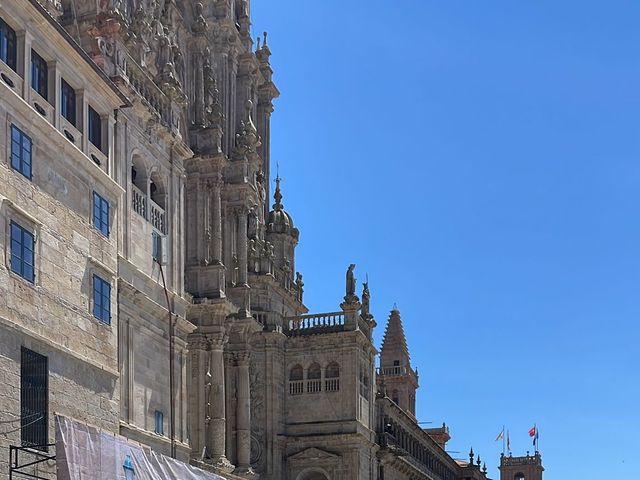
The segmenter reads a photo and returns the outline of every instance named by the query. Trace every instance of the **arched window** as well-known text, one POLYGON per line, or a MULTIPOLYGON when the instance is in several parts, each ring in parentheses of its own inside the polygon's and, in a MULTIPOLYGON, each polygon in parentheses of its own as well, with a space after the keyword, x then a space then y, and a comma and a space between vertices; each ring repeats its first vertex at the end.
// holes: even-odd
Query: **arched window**
POLYGON ((339 390, 340 382, 340 367, 337 362, 332 362, 326 367, 325 374, 325 391, 330 392, 334 392, 339 390))
POLYGON ((304 393, 303 367, 299 364, 295 364, 291 369, 289 373, 289 385, 290 395, 298 395, 304 393))
POLYGON ((308 368, 307 378, 311 380, 312 379, 320 379, 321 377, 321 368, 319 364, 315 363, 314 363, 308 368))
POLYGON ((520 473, 516 473, 515 477, 514 475, 514 480, 525 480, 525 475, 523 473, 519 472, 520 473))
POLYGON ((289 380, 292 381, 298 381, 303 380, 303 369, 301 365, 298 364, 291 368, 289 376, 289 380))
POLYGON ((166 220, 165 211, 167 200, 167 191, 160 177, 152 173, 149 184, 149 195, 151 200, 149 214, 149 220, 153 226, 162 234, 166 234, 166 220))
POLYGON ((320 365, 314 362, 309 368, 307 372, 307 393, 316 393, 321 391, 321 377, 322 373, 320 365))

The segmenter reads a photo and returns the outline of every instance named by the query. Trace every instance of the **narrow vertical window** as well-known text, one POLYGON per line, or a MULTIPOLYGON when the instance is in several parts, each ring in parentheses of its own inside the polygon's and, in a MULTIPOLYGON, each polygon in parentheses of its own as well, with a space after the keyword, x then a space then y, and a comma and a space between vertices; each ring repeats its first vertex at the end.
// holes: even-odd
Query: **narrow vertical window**
POLYGON ((35 236, 12 220, 11 225, 11 267, 12 271, 22 277, 33 284, 35 278, 34 269, 34 258, 35 236))
POLYGON ((111 305, 111 284, 97 275, 93 275, 93 313, 94 317, 103 322, 109 324, 111 319, 110 313, 111 305))
POLYGON ((44 59, 37 54, 33 49, 31 55, 31 83, 32 87, 43 99, 48 100, 48 66, 44 59))
POLYGON ((155 433, 160 435, 164 435, 164 419, 163 412, 156 409, 155 414, 155 433))
POLYGON ((31 160, 32 150, 32 141, 30 137, 14 125, 11 125, 11 166, 27 178, 31 180, 32 176, 32 164, 31 160))
POLYGON ((61 81, 61 113, 63 117, 69 121, 72 125, 76 126, 76 97, 74 89, 63 79, 61 81))
POLYGON ((13 70, 16 71, 16 57, 17 59, 16 35, 15 31, 10 27, 0 18, 0 59, 13 70))
POLYGON ((48 361, 47 357, 22 347, 21 352, 21 389, 20 393, 21 411, 21 442, 23 446, 28 446, 47 451, 48 437, 48 361))
POLYGON ((90 106, 88 108, 88 137, 90 142, 100 150, 102 150, 102 124, 100 115, 90 106))
POLYGON ((104 235, 108 237, 110 232, 109 231, 109 202, 101 196, 95 192, 93 192, 93 223, 96 228, 104 235))

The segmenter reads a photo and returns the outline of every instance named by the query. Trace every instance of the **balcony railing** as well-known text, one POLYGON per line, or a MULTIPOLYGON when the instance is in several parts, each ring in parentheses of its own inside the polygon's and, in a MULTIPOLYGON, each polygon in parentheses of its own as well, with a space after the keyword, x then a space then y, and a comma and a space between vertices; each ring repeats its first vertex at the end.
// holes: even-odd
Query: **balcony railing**
POLYGON ((150 207, 150 216, 149 220, 156 229, 163 234, 166 234, 165 211, 153 201, 149 199, 150 207))
POLYGON ((390 367, 378 367, 376 370, 378 375, 385 376, 400 376, 405 375, 411 373, 415 373, 409 368, 405 366, 392 366, 390 367))
POLYGON ((139 188, 132 184, 132 206, 134 211, 146 219, 147 205, 147 200, 146 196, 139 188))
POLYGON ((289 390, 290 395, 300 395, 304 393, 304 380, 300 380, 298 381, 289 381, 289 390))
POLYGON ((288 317, 284 319, 285 327, 290 334, 306 334, 330 332, 343 330, 345 321, 343 312, 333 312, 331 313, 326 313, 310 315, 303 315, 295 317, 288 317))
POLYGON ((311 379, 307 380, 307 393, 316 393, 321 392, 321 385, 322 387, 321 379, 311 379))
POLYGON ((325 391, 330 392, 340 391, 339 390, 339 378, 328 378, 326 379, 325 380, 325 391))

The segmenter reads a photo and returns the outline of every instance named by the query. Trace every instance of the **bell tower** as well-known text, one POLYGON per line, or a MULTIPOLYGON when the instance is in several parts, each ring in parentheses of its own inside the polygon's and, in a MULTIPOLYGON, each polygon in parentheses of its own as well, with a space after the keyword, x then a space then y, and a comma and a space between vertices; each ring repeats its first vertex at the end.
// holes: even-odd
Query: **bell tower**
POLYGON ((415 407, 416 391, 418 387, 418 373, 411 367, 410 358, 405 335, 399 310, 395 307, 390 313, 380 353, 380 367, 378 371, 377 380, 381 390, 408 414, 415 418, 415 407))
POLYGON ((528 451, 526 456, 515 457, 511 455, 507 456, 502 454, 499 468, 500 472, 500 480, 542 480, 544 468, 542 464, 540 452, 536 452, 530 456, 528 451))

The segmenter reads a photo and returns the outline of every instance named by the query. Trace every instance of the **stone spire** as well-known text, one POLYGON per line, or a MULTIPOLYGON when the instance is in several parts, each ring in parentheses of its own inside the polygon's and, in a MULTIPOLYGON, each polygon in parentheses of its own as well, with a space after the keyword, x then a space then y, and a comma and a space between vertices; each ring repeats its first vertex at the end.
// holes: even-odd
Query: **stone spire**
POLYGON ((415 409, 416 391, 418 387, 418 374, 411 366, 410 357, 400 313, 395 306, 390 313, 380 352, 380 367, 377 381, 378 385, 383 386, 384 393, 409 415, 415 416, 415 409))
POLYGON ((383 355, 386 357, 393 356, 395 361, 400 361, 401 365, 410 366, 410 357, 407 345, 406 338, 399 310, 394 308, 390 313, 382 344, 380 355, 382 360, 383 355))

